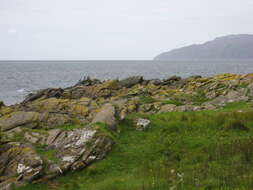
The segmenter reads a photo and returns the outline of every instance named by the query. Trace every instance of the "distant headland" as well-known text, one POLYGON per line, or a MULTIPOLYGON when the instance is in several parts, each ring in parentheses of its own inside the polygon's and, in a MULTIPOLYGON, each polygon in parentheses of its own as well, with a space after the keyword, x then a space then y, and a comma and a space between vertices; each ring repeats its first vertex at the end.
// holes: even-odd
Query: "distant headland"
POLYGON ((196 60, 219 59, 253 59, 253 35, 249 34, 239 34, 237 35, 230 35, 216 38, 213 41, 209 41, 202 44, 192 45, 176 49, 166 52, 162 53, 154 58, 154 60, 191 60, 198 59, 196 60))

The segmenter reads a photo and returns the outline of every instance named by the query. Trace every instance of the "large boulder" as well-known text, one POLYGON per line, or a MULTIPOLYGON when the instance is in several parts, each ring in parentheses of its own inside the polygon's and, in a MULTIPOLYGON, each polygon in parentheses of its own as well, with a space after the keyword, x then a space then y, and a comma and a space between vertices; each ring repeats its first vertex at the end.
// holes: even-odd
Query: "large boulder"
POLYGON ((241 89, 236 91, 234 90, 229 91, 226 95, 221 95, 209 102, 208 103, 210 104, 222 106, 226 104, 227 103, 242 101, 248 101, 249 99, 250 98, 246 95, 247 93, 247 89, 241 89))
POLYGON ((48 134, 44 134, 45 138, 45 141, 39 141, 44 143, 48 146, 48 150, 55 151, 55 160, 51 161, 51 169, 53 170, 46 171, 45 176, 46 178, 50 178, 54 176, 58 175, 65 171, 70 170, 77 170, 85 167, 93 162, 93 161, 101 159, 111 150, 113 143, 112 139, 104 135, 99 135, 99 130, 91 127, 86 127, 78 129, 74 129, 70 131, 66 131, 59 129, 48 130, 48 134), (60 169, 57 170, 53 169, 56 167, 60 169))
POLYGON ((119 80, 119 85, 122 87, 130 88, 131 87, 142 82, 143 82, 143 77, 141 76, 133 76, 135 77, 131 77, 121 80, 120 82, 119 80))
POLYGON ((87 77, 83 77, 85 78, 79 80, 77 84, 74 86, 91 86, 96 85, 101 83, 101 81, 97 79, 91 79, 88 75, 87 77))
POLYGON ((116 124, 117 121, 115 116, 116 112, 115 107, 111 104, 105 104, 95 116, 92 121, 92 123, 104 123, 108 125, 113 128, 117 125, 116 124))
POLYGON ((22 103, 23 104, 27 104, 25 103, 31 102, 38 99, 42 98, 44 99, 49 98, 53 98, 53 97, 57 98, 61 97, 64 91, 63 89, 59 88, 50 88, 48 89, 40 90, 37 92, 29 94, 22 103))
MULTIPOLYGON (((119 87, 119 85, 118 80, 109 80, 102 83, 96 85, 84 87, 81 86, 81 89, 80 86, 78 88, 80 89, 80 93, 79 91, 77 91, 79 95, 79 96, 93 98, 93 99, 100 98, 108 98, 114 95, 114 93, 119 87)), ((73 99, 73 92, 74 94, 76 90, 71 90, 72 97, 73 99)), ((75 96, 76 98, 76 95, 75 96)))
POLYGON ((13 129, 17 127, 34 128, 51 128, 69 123, 73 123, 74 121, 78 122, 77 121, 66 114, 51 113, 43 112, 45 113, 31 112, 20 111, 18 112, 14 112, 8 115, 6 115, 0 118, 0 127, 3 131, 7 131, 13 129))
POLYGON ((177 106, 173 104, 168 104, 161 106, 161 107, 159 111, 159 113, 171 112, 175 111, 177 106))
POLYGON ((0 128, 4 131, 10 130, 16 127, 25 125, 28 126, 32 127, 32 128, 37 126, 37 123, 35 123, 39 118, 39 113, 35 112, 25 112, 19 111, 21 112, 15 112, 11 114, 0 118, 0 128))
POLYGON ((163 83, 163 85, 170 85, 181 80, 182 78, 178 76, 173 76, 169 77, 169 78, 164 80, 163 83))

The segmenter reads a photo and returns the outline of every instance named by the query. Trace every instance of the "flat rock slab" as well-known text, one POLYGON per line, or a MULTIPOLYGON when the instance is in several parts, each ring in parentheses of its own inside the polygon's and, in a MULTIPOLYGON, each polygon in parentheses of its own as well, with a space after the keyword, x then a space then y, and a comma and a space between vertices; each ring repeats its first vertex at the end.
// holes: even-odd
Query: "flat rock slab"
POLYGON ((115 107, 111 104, 105 104, 101 109, 95 116, 92 121, 92 123, 104 123, 112 127, 114 127, 116 124, 116 120, 115 116, 116 112, 115 107))

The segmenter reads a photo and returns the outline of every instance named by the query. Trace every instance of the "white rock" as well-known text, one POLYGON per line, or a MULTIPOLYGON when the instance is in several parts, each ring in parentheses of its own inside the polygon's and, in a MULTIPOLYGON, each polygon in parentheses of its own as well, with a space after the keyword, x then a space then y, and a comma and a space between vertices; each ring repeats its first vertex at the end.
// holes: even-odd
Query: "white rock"
POLYGON ((25 173, 23 172, 28 172, 28 173, 32 172, 33 169, 31 167, 27 166, 26 166, 23 164, 19 163, 17 169, 17 173, 20 174, 25 173))
POLYGON ((143 131, 148 128, 148 127, 151 122, 151 121, 147 119, 140 118, 138 119, 137 120, 136 125, 136 129, 140 131, 143 131))
POLYGON ((72 164, 75 160, 75 157, 71 156, 66 156, 62 158, 62 161, 67 162, 71 162, 72 164))
POLYGON ((94 135, 96 132, 96 130, 84 130, 79 132, 81 132, 81 135, 79 139, 76 143, 76 146, 79 146, 84 144, 90 140, 94 135))

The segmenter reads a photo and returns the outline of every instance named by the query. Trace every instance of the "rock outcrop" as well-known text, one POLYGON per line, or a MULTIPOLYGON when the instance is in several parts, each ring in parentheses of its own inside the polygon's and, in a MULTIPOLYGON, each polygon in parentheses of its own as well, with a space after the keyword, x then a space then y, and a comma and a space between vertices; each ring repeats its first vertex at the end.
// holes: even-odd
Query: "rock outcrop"
MULTIPOLYGON (((119 133, 118 122, 125 119, 127 115, 134 113, 150 113, 148 114, 171 112, 186 112, 217 109, 231 102, 246 101, 251 101, 253 97, 253 74, 243 75, 227 74, 223 74, 212 77, 206 77, 195 76, 184 79, 180 77, 174 76, 164 80, 146 80, 142 77, 132 77, 122 80, 116 80, 100 81, 96 79, 86 78, 75 85, 64 89, 45 89, 29 95, 21 104, 10 106, 6 106, 0 102, 0 126, 1 130, 0 153, 0 189, 6 189, 10 188, 12 184, 20 185, 39 180, 41 181, 51 179, 69 171, 75 171, 86 167, 97 160, 103 159, 112 148, 114 143, 114 134, 119 133)), ((136 122, 136 130, 143 131, 149 127, 150 121, 146 119, 140 118, 136 122)))

